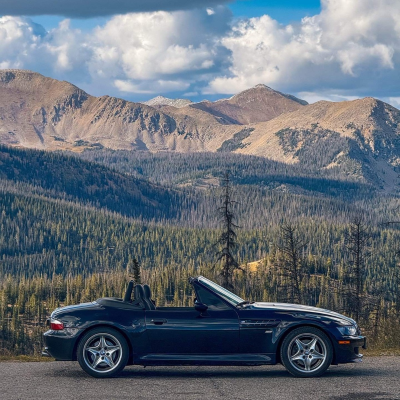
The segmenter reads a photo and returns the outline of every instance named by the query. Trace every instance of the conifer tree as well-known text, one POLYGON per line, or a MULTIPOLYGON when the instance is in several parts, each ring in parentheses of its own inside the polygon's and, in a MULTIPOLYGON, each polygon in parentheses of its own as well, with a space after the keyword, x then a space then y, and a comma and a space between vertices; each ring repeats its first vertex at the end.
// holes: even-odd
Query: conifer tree
POLYGON ((133 258, 132 263, 133 274, 133 278, 136 284, 140 284, 141 282, 141 268, 140 264, 136 258, 133 258))

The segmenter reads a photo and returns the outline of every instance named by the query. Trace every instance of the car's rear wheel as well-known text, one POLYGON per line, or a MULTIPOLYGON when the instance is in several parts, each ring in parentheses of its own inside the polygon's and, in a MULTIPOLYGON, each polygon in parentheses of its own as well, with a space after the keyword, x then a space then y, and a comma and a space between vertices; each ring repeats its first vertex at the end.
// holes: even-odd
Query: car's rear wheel
POLYGON ((128 362, 129 354, 129 347, 126 340, 122 334, 115 329, 104 327, 100 327, 89 330, 80 340, 77 351, 77 359, 82 369, 90 375, 97 378, 104 378, 114 376, 121 372, 128 362))
POLYGON ((293 375, 297 377, 316 377, 322 375, 329 367, 332 361, 333 355, 333 348, 330 340, 322 330, 313 327, 305 326, 296 329, 292 331, 284 338, 280 352, 281 360, 286 369, 293 375))

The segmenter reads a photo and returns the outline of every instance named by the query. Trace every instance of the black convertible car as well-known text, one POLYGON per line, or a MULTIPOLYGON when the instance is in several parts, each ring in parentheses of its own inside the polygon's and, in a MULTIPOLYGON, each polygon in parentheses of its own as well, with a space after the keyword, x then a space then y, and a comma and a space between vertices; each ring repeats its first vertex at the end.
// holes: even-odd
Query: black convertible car
POLYGON ((130 281, 124 298, 102 298, 93 302, 59 308, 54 311, 48 321, 50 328, 44 335, 46 345, 43 355, 51 356, 58 360, 77 360, 85 372, 98 378, 115 376, 127 365, 260 365, 282 363, 291 374, 298 377, 315 377, 324 373, 331 364, 358 362, 362 360, 361 348, 366 348, 366 341, 354 320, 332 311, 300 305, 253 302, 248 302, 206 278, 200 276, 189 280, 195 291, 196 298, 193 307, 158 307, 152 302, 150 288, 146 285, 135 285, 130 281))

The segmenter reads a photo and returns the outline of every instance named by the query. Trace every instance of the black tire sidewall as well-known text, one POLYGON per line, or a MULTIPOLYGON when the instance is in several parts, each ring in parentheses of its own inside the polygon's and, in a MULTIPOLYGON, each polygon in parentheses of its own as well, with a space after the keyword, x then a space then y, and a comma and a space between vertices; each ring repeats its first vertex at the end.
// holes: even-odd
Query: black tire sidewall
POLYGON ((313 327, 306 326, 295 329, 286 335, 282 343, 280 350, 280 355, 281 361, 289 373, 296 377, 316 377, 320 376, 326 372, 332 362, 333 356, 333 347, 331 341, 327 335, 320 329, 313 327), (323 364, 319 369, 314 372, 306 373, 299 371, 292 366, 288 358, 287 351, 289 345, 293 338, 300 334, 304 334, 306 333, 312 334, 319 337, 324 343, 326 347, 327 356, 323 364))
POLYGON ((115 376, 121 372, 127 364, 129 357, 129 347, 127 341, 123 335, 117 330, 112 328, 104 327, 99 327, 88 330, 82 337, 79 342, 77 349, 77 359, 82 369, 87 373, 92 376, 96 378, 109 378, 115 376), (94 371, 86 365, 83 354, 83 348, 87 340, 92 336, 100 333, 109 334, 113 336, 120 342, 121 346, 122 354, 121 359, 117 367, 111 371, 102 373, 94 371))

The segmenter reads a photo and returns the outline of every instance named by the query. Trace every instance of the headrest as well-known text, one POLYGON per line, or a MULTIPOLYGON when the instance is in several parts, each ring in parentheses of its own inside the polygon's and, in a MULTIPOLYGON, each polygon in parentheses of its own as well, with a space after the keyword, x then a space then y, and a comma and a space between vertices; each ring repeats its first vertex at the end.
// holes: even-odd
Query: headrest
POLYGON ((138 300, 139 300, 143 299, 144 295, 144 289, 142 285, 138 284, 136 286, 135 284, 134 291, 135 299, 138 300))
POLYGON ((145 284, 143 285, 144 293, 145 298, 149 298, 150 300, 151 296, 151 290, 149 286, 150 285, 145 284))
POLYGON ((131 301, 131 297, 133 288, 134 282, 131 280, 128 285, 124 298, 125 303, 126 302, 130 302, 131 301))

